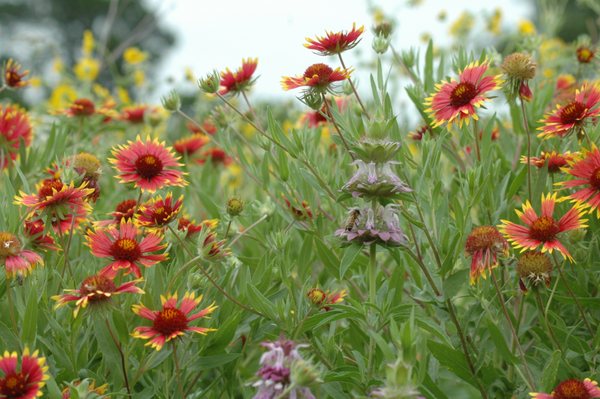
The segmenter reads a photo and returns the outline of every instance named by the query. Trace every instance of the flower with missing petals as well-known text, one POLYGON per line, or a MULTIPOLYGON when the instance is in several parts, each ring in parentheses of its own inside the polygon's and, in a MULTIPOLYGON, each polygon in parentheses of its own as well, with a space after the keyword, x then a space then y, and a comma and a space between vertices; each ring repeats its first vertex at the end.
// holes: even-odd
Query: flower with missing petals
POLYGON ((465 246, 465 251, 471 258, 470 283, 473 284, 481 277, 486 278, 488 272, 491 273, 493 268, 498 266, 497 255, 508 256, 509 248, 508 242, 494 226, 481 226, 473 228, 467 239, 465 246))
POLYGON ((29 70, 21 71, 22 67, 21 65, 12 59, 8 59, 4 66, 4 82, 7 87, 16 88, 20 88, 26 86, 29 82, 25 80, 26 76, 29 74, 29 70))
POLYGON ((207 318, 217 307, 214 303, 203 309, 195 313, 191 314, 202 301, 202 295, 196 298, 193 293, 186 292, 180 304, 177 304, 177 294, 164 296, 161 296, 162 309, 155 311, 150 310, 143 305, 134 305, 132 309, 134 313, 152 322, 152 326, 144 326, 136 327, 131 335, 135 338, 145 339, 150 340, 145 344, 161 351, 165 343, 184 335, 188 331, 204 335, 217 329, 198 327, 188 325, 193 321, 202 318, 207 318))
POLYGON ((317 63, 308 67, 302 76, 292 77, 283 77, 281 83, 284 90, 291 90, 296 88, 303 87, 321 92, 327 91, 330 87, 332 83, 349 79, 350 71, 337 68, 335 70, 323 63, 317 63))
POLYGON ((531 157, 528 162, 527 156, 521 156, 521 163, 528 163, 539 168, 547 167, 548 173, 552 174, 560 172, 562 168, 566 166, 576 158, 578 154, 567 151, 563 153, 559 153, 555 151, 547 152, 542 151, 540 157, 531 157))
POLYGON ((253 75, 256 70, 258 62, 257 58, 242 59, 242 66, 238 68, 234 73, 228 68, 221 72, 220 86, 223 88, 219 92, 219 94, 224 95, 228 93, 239 93, 248 89, 254 82, 253 75))
POLYGON ((14 235, 8 232, 0 231, 0 263, 4 264, 7 276, 12 277, 18 276, 22 277, 27 276, 36 265, 43 265, 43 260, 40 255, 30 250, 23 249, 20 240, 14 235))

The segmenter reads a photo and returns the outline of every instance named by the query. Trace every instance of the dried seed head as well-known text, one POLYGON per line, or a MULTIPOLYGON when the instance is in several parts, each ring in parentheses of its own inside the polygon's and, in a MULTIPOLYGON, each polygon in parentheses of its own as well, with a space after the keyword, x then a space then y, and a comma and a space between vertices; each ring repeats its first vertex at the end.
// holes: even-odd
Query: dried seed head
POLYGON ((534 78, 536 71, 536 64, 530 55, 523 53, 514 53, 505 57, 501 67, 503 71, 508 77, 509 79, 530 80, 534 78))

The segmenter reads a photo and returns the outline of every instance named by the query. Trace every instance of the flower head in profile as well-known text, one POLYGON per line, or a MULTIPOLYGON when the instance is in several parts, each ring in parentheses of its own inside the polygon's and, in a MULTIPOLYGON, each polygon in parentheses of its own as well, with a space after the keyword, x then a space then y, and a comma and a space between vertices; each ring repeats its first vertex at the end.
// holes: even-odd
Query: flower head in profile
POLYGON ((178 154, 190 156, 194 154, 204 146, 210 141, 206 135, 197 133, 197 134, 190 135, 175 141, 173 147, 178 154))
POLYGON ((566 196, 586 208, 591 213, 595 211, 600 219, 600 151, 594 146, 591 150, 583 151, 580 159, 572 162, 567 166, 563 170, 574 179, 557 183, 557 185, 566 188, 578 190, 573 193, 566 196))
POLYGON ((326 31, 325 36, 318 36, 314 39, 306 38, 307 43, 303 44, 307 48, 313 50, 318 54, 323 56, 339 54, 355 47, 360 41, 360 37, 364 31, 364 26, 362 26, 357 29, 354 22, 350 31, 346 31, 334 32, 326 31))
POLYGON ((436 85, 436 92, 430 97, 426 98, 425 104, 428 108, 426 110, 433 120, 433 127, 437 127, 445 123, 450 124, 457 123, 462 126, 463 122, 468 124, 471 119, 478 120, 477 109, 490 99, 486 93, 498 89, 501 83, 500 76, 484 76, 489 67, 488 63, 473 62, 466 67, 461 71, 457 80, 443 81, 436 85))
POLYGON ((23 277, 27 276, 36 265, 43 265, 43 260, 41 256, 33 251, 24 249, 22 247, 21 241, 14 235, 8 232, 0 231, 0 263, 5 265, 6 273, 7 277, 14 277, 18 276, 23 277))
POLYGON ((347 294, 346 290, 335 291, 333 292, 328 291, 326 292, 318 288, 312 288, 307 294, 308 298, 312 304, 325 311, 328 311, 332 309, 330 305, 334 305, 343 302, 344 298, 347 294))
POLYGON ((26 346, 19 361, 18 353, 5 351, 0 358, 0 398, 13 399, 32 399, 42 396, 42 389, 49 378, 47 365, 44 357, 38 356, 38 351, 31 352, 26 346))
POLYGON ((156 139, 152 140, 148 136, 144 142, 138 135, 135 142, 129 141, 127 145, 118 146, 113 151, 114 159, 110 159, 118 173, 121 183, 134 183, 134 185, 144 191, 153 192, 166 186, 184 186, 186 183, 183 178, 183 173, 175 168, 181 166, 169 147, 156 139))
POLYGON ((196 311, 202 300, 202 295, 195 297, 195 294, 187 292, 179 305, 178 302, 177 294, 164 296, 161 296, 162 309, 155 311, 150 310, 141 304, 132 306, 133 312, 142 317, 152 322, 152 326, 144 326, 136 327, 131 335, 135 338, 145 339, 150 340, 145 344, 161 351, 165 343, 183 335, 188 331, 205 335, 209 332, 215 331, 217 329, 192 326, 189 325, 192 321, 202 318, 207 318, 218 307, 213 303, 204 309, 196 311))
POLYGON ((502 225, 498 228, 515 248, 522 248, 522 252, 529 250, 534 250, 541 246, 541 251, 552 253, 555 249, 562 254, 565 259, 573 260, 569 252, 560 241, 558 238, 558 234, 568 231, 587 227, 585 224, 586 220, 582 219, 584 212, 581 206, 576 204, 559 219, 557 221, 554 216, 554 210, 557 200, 557 193, 552 194, 542 195, 541 204, 541 213, 539 216, 533 208, 530 202, 526 201, 522 208, 524 211, 515 210, 518 216, 525 226, 514 223, 507 220, 502 220, 502 225))
POLYGON ((233 160, 223 149, 219 148, 212 148, 205 151, 202 155, 197 161, 200 164, 205 164, 209 162, 214 166, 220 165, 227 166, 231 164, 233 160))
POLYGON ((29 148, 32 138, 32 127, 27 112, 23 109, 13 104, 5 105, 0 104, 0 169, 6 168, 16 159, 22 145, 29 148))
POLYGON ((465 246, 465 251, 471 258, 470 283, 473 284, 481 277, 486 278, 488 272, 491 273, 493 268, 498 266, 497 256, 508 256, 509 248, 508 243, 495 226, 478 226, 473 229, 467 238, 465 246))
POLYGON ((60 178, 54 178, 52 179, 45 179, 37 185, 37 194, 27 194, 20 191, 20 195, 15 197, 15 203, 26 206, 30 210, 31 214, 51 222, 54 231, 60 234, 68 233, 73 229, 78 227, 86 218, 91 209, 86 199, 90 195, 94 193, 94 189, 87 187, 87 181, 76 187, 72 181, 69 185, 63 183, 60 178))
POLYGON ((140 124, 144 123, 144 119, 149 110, 150 110, 148 106, 143 104, 139 104, 137 105, 133 105, 125 107, 121 112, 120 119, 128 122, 134 124, 140 124))
POLYGON ((117 287, 113 279, 101 274, 86 277, 82 282, 79 289, 65 289, 65 294, 53 296, 52 299, 57 301, 55 308, 59 308, 71 302, 75 302, 75 308, 73 314, 76 318, 81 309, 85 309, 88 305, 96 306, 109 304, 113 296, 123 293, 145 294, 143 290, 135 285, 143 280, 139 279, 126 282, 117 287))
POLYGON ((256 70, 258 62, 257 58, 242 59, 242 66, 238 68, 234 73, 228 68, 221 72, 220 86, 222 87, 218 94, 224 95, 228 93, 233 93, 237 94, 248 89, 254 82, 253 75, 256 70))
POLYGON ((74 117, 88 117, 94 115, 96 112, 96 107, 93 101, 87 98, 78 98, 73 101, 71 105, 64 112, 64 114, 74 117))
POLYGON ((600 390, 597 385, 597 382, 585 377, 585 380, 573 379, 565 380, 558 384, 550 394, 535 392, 529 395, 534 399, 589 399, 600 398, 600 390))
POLYGON ((339 68, 333 69, 327 65, 322 63, 318 63, 312 65, 307 68, 302 76, 292 77, 283 77, 281 83, 284 90, 291 90, 296 88, 305 87, 310 90, 313 90, 320 93, 323 93, 330 90, 331 84, 348 79, 350 74, 350 70, 343 70, 339 68))
POLYGON ((175 202, 173 199, 172 193, 168 193, 164 199, 160 196, 156 197, 148 202, 140 206, 139 215, 136 220, 139 225, 146 228, 159 230, 160 231, 167 227, 167 225, 176 219, 182 209, 183 196, 181 196, 175 202))
POLYGON ((29 70, 22 70, 22 66, 18 63, 12 59, 8 59, 5 63, 4 68, 4 83, 7 87, 14 88, 20 88, 26 86, 29 82, 25 80, 26 76, 29 74, 29 70))
POLYGON ((59 249, 56 245, 54 238, 48 234, 46 234, 44 222, 39 219, 29 219, 24 221, 24 227, 23 231, 34 248, 38 248, 44 250, 48 250, 55 251, 59 249))
POLYGON ((563 137, 567 136, 573 132, 580 136, 583 132, 587 123, 600 114, 600 107, 597 106, 600 102, 600 88, 592 84, 584 84, 581 88, 576 91, 575 96, 570 102, 563 105, 557 105, 556 109, 550 113, 546 115, 544 119, 540 121, 543 124, 537 129, 541 131, 537 136, 541 138, 563 137))
POLYGON ((505 87, 507 94, 510 99, 515 99, 518 95, 522 100, 529 101, 533 95, 528 85, 528 81, 534 78, 537 65, 529 54, 517 52, 509 55, 504 59, 501 68, 505 76, 505 87))
POLYGON ((554 151, 548 152, 542 151, 540 157, 532 157, 528 160, 527 156, 521 156, 521 163, 527 164, 528 163, 539 168, 547 167, 548 173, 552 174, 560 172, 562 168, 566 166, 576 158, 578 154, 576 153, 572 153, 568 151, 561 153, 554 151))
POLYGON ((104 228, 96 229, 96 231, 88 231, 86 239, 93 255, 102 258, 109 258, 113 261, 101 271, 101 274, 113 279, 121 268, 126 274, 133 273, 137 278, 141 277, 140 265, 150 267, 167 258, 166 254, 154 254, 152 253, 166 248, 166 244, 161 244, 162 237, 153 233, 148 233, 141 240, 138 236, 139 231, 132 221, 121 221, 119 226, 111 226, 104 228))

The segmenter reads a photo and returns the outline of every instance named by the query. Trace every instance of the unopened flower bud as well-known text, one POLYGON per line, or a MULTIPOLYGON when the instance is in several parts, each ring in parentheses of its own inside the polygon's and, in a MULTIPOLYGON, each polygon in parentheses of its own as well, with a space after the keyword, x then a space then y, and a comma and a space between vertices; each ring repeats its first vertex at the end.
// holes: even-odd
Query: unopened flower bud
POLYGON ((374 39, 372 45, 373 50, 377 53, 379 54, 383 54, 388 50, 389 46, 389 38, 387 38, 381 35, 377 35, 374 39))
POLYGON ((164 108, 168 111, 172 112, 176 112, 180 109, 181 105, 181 100, 179 94, 175 91, 174 90, 170 92, 170 93, 160 99, 164 108))
POLYGON ((98 158, 92 154, 83 152, 76 155, 73 160, 73 167, 79 174, 83 174, 89 176, 96 176, 100 173, 101 164, 98 158))
POLYGON ((403 63, 406 67, 410 69, 411 68, 415 65, 416 59, 416 54, 414 50, 410 48, 410 50, 402 52, 401 57, 403 63))
POLYGON ((390 37, 391 34, 393 29, 393 24, 388 21, 383 21, 375 26, 373 29, 376 35, 382 37, 386 39, 390 37))
POLYGON ((323 105, 323 97, 320 93, 312 91, 306 91, 301 99, 301 101, 307 105, 307 106, 316 111, 320 110, 323 105))
POLYGON ((238 216, 244 209, 244 202, 240 199, 236 197, 231 197, 227 202, 227 213, 231 216, 238 216))
POLYGON ((318 288, 312 288, 307 294, 307 296, 313 305, 320 306, 325 300, 327 295, 324 291, 318 288))
POLYGON ((219 72, 215 70, 209 74, 202 78, 198 80, 198 84, 201 90, 202 90, 206 93, 212 94, 216 93, 219 89, 220 85, 220 76, 219 72))

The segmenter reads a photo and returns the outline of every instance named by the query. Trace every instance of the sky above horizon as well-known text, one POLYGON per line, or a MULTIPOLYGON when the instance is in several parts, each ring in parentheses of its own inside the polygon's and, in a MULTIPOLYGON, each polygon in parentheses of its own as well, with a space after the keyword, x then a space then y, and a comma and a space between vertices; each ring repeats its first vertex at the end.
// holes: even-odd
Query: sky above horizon
MULTIPOLYGON (((242 58, 257 57, 259 61, 257 73, 260 77, 256 83, 253 94, 260 97, 285 96, 280 86, 281 76, 302 74, 306 67, 314 63, 329 61, 302 47, 306 37, 324 34, 325 30, 348 30, 355 21, 357 26, 365 25, 365 33, 362 42, 347 57, 347 65, 356 61, 353 55, 371 51, 372 34, 370 28, 373 24, 369 6, 377 6, 397 21, 393 42, 395 49, 406 49, 412 46, 425 46, 421 39, 423 33, 431 33, 435 43, 448 44, 448 27, 466 9, 476 15, 491 15, 497 7, 503 11, 503 26, 515 25, 530 13, 529 6, 522 1, 490 0, 453 0, 449 8, 446 0, 422 0, 420 5, 411 7, 406 0, 383 0, 375 1, 353 0, 305 0, 301 2, 270 0, 223 0, 218 2, 193 0, 147 0, 159 13, 163 25, 173 30, 179 39, 177 45, 164 57, 160 69, 159 81, 183 82, 185 69, 189 67, 198 78, 214 69, 237 68, 241 63, 242 58), (442 9, 448 14, 445 22, 440 22, 437 18, 442 9)), ((170 88, 170 84, 161 84, 158 91, 163 93, 170 88)))

